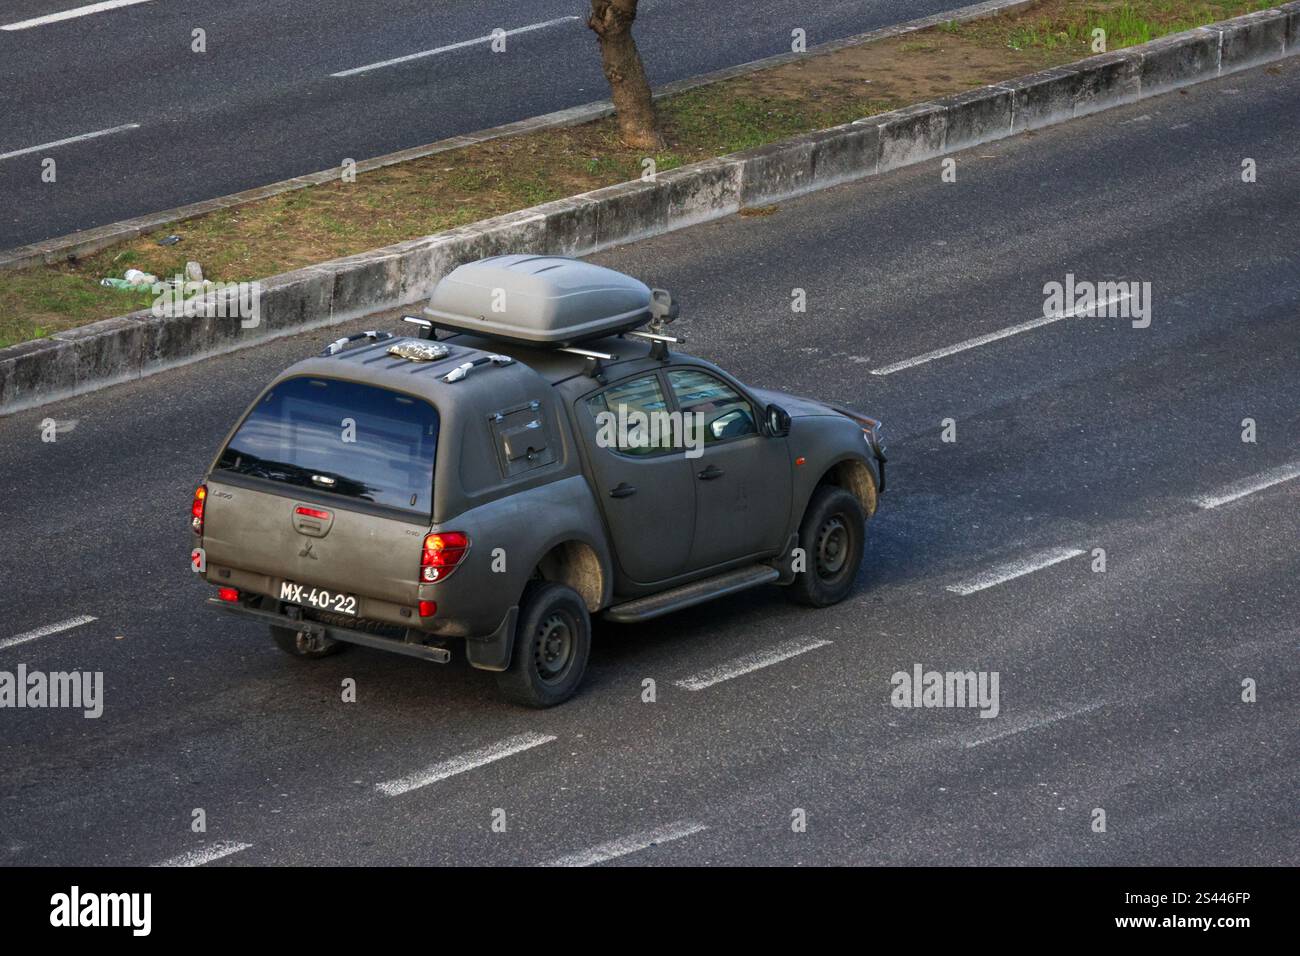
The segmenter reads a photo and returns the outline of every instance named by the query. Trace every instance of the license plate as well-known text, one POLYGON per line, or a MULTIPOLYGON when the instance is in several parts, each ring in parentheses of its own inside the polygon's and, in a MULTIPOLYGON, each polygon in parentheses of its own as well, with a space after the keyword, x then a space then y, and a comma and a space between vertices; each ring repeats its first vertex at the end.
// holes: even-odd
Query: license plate
POLYGON ((355 595, 342 592, 309 587, 284 580, 280 590, 280 600, 321 610, 355 616, 357 612, 357 599, 355 595))

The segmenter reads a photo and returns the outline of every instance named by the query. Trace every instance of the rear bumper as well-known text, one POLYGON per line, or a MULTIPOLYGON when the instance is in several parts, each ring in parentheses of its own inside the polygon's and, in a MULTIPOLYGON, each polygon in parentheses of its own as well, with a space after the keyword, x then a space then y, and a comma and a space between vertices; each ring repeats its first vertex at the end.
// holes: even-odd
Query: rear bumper
MULTIPOLYGON (((408 628, 404 640, 308 619, 302 616, 302 610, 295 605, 280 605, 281 611, 273 611, 209 597, 205 602, 208 607, 274 626, 323 636, 338 641, 373 648, 437 663, 448 663, 452 656, 448 648, 421 643, 437 636, 408 628)), ((465 650, 469 663, 478 670, 505 671, 511 663, 518 606, 508 609, 499 626, 490 635, 465 637, 465 650)))
MULTIPOLYGON (((266 606, 279 600, 286 578, 243 569, 227 563, 209 558, 203 580, 212 586, 236 588, 242 595, 255 595, 261 598, 266 606)), ((414 626, 416 621, 421 629, 431 630, 429 620, 420 620, 416 614, 417 597, 414 591, 405 601, 375 597, 367 593, 358 593, 357 613, 359 617, 387 626, 402 629, 414 626)), ((320 582, 311 582, 315 587, 320 582)))
POLYGON ((337 641, 379 649, 436 663, 448 663, 452 653, 447 648, 400 640, 311 620, 300 617, 295 618, 286 613, 265 610, 209 597, 205 603, 208 607, 259 621, 269 625, 326 637, 337 641))

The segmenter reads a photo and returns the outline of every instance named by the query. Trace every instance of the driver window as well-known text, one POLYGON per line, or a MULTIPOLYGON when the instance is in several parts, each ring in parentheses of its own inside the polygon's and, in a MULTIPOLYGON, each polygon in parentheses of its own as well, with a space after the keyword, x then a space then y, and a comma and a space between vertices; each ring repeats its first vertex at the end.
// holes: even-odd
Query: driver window
POLYGON ((673 435, 667 409, 667 403, 656 376, 652 374, 617 384, 587 400, 586 406, 598 425, 597 446, 613 449, 623 454, 637 456, 654 455, 674 448, 673 435))
POLYGON ((677 370, 668 372, 670 385, 682 412, 689 415, 688 420, 695 429, 702 429, 704 445, 759 433, 752 406, 731 387, 711 374, 696 370, 677 370))

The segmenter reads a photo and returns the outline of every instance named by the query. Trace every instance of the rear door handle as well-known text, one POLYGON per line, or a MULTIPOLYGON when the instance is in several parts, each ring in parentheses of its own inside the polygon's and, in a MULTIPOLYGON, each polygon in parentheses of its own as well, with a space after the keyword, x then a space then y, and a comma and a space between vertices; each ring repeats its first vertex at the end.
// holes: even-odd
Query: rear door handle
POLYGON ((710 465, 698 473, 698 478, 702 480, 712 480, 722 476, 724 472, 723 470, 714 465, 710 465))
POLYGON ((610 497, 617 498, 622 498, 630 496, 636 493, 636 487, 628 484, 626 482, 622 482, 609 492, 610 497))

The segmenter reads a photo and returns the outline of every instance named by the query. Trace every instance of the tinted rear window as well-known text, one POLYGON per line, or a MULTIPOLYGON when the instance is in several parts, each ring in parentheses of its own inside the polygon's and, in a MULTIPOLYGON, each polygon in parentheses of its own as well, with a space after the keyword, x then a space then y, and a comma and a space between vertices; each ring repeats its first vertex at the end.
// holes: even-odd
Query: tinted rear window
POLYGON ((430 403, 379 387, 333 379, 293 378, 280 383, 264 396, 246 418, 219 458, 219 469, 408 510, 430 513, 439 418, 430 403))

